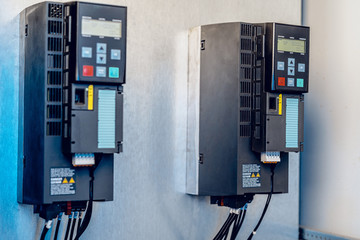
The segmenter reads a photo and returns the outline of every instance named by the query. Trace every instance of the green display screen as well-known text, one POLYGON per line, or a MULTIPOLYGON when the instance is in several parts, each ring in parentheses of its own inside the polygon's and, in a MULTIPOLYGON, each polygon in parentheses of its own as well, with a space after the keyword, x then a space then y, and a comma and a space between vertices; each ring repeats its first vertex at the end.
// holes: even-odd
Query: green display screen
POLYGON ((305 53, 305 40, 298 40, 292 39, 278 38, 277 43, 277 49, 278 51, 289 52, 301 53, 305 53))

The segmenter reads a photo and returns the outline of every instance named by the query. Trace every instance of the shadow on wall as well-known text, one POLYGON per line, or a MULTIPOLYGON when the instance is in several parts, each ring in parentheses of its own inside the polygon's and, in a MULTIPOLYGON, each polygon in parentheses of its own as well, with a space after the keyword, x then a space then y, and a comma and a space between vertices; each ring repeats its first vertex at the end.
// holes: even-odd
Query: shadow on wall
POLYGON ((32 214, 32 207, 18 204, 17 201, 17 160, 18 136, 18 102, 19 64, 19 35, 18 31, 19 27, 19 18, 17 17, 8 22, 0 24, 0 36, 6 36, 0 38, 0 45, 1 47, 0 56, 0 121, 2 124, 0 128, 0 180, 1 184, 0 193, 0 224, 1 228, 0 235, 0 239, 26 239, 35 237, 36 225, 36 216, 32 214), (31 231, 22 231, 24 224, 28 225, 34 223, 30 227, 31 231))

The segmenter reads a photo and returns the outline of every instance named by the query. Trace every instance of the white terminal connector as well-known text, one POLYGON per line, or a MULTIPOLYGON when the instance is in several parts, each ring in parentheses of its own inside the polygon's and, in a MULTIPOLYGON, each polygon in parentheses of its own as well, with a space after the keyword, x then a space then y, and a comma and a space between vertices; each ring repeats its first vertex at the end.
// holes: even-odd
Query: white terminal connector
POLYGON ((95 157, 93 153, 74 153, 72 159, 72 165, 75 167, 87 166, 91 166, 95 164, 95 157))
POLYGON ((261 162, 266 163, 277 163, 281 161, 280 156, 280 152, 262 152, 261 155, 261 162))

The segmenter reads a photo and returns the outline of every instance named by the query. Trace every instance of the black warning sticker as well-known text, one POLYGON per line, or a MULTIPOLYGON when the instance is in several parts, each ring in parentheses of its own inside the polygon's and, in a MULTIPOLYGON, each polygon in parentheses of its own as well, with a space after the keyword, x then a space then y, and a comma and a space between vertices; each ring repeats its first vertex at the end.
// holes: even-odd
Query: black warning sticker
POLYGON ((66 195, 75 194, 76 190, 76 180, 75 169, 69 168, 51 168, 50 171, 50 195, 66 195))
POLYGON ((260 165, 258 164, 243 164, 242 167, 242 187, 245 188, 261 187, 261 176, 260 165))

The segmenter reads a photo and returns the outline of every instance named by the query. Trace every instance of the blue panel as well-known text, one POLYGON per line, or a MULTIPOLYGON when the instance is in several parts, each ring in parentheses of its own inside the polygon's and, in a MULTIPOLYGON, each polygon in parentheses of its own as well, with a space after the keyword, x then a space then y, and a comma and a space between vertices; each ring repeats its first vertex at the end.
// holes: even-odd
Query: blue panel
POLYGON ((287 98, 286 101, 286 148, 298 148, 298 110, 299 100, 294 98, 287 98))
POLYGON ((99 90, 98 113, 98 148, 115 148, 115 104, 116 90, 99 90))

